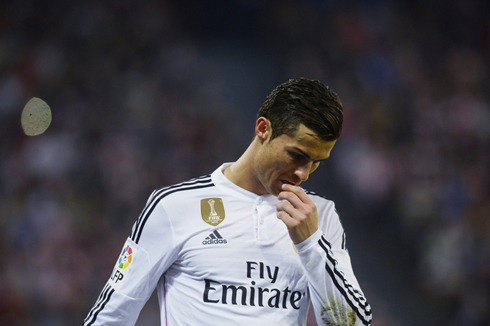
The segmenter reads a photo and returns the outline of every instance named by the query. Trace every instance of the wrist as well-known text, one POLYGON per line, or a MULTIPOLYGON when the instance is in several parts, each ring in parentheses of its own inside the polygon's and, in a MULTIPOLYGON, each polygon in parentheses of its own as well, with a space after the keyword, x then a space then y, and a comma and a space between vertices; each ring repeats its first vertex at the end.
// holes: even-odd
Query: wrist
POLYGON ((320 229, 317 229, 312 235, 305 240, 299 243, 295 244, 294 245, 298 253, 299 253, 306 250, 317 243, 320 239, 323 233, 322 233, 320 229))

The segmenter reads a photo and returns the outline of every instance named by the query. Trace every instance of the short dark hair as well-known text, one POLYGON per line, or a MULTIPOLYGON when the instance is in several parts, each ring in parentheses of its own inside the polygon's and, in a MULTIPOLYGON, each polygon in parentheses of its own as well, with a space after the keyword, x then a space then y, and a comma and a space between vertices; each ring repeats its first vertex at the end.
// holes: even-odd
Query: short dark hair
POLYGON ((304 78, 289 79, 289 81, 278 86, 268 95, 265 101, 259 110, 257 118, 264 117, 271 121, 272 133, 271 140, 283 134, 294 137, 298 129, 301 124, 315 132, 322 139, 328 141, 339 139, 341 133, 343 120, 343 113, 342 104, 337 94, 318 80, 312 80, 304 78))

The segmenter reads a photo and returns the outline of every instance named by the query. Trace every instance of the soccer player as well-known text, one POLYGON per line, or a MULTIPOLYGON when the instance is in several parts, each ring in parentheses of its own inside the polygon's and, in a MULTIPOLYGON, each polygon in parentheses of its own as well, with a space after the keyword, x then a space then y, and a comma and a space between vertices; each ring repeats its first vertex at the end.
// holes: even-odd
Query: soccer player
POLYGON ((329 156, 341 132, 343 119, 342 105, 336 93, 318 81, 298 78, 280 85, 269 95, 259 111, 255 126, 255 138, 237 162, 224 164, 209 175, 154 191, 136 222, 108 281, 83 325, 134 325, 142 308, 156 288, 158 294, 162 325, 305 325, 311 301, 318 325, 371 325, 371 309, 355 277, 345 243, 345 234, 333 202, 298 186, 329 156))

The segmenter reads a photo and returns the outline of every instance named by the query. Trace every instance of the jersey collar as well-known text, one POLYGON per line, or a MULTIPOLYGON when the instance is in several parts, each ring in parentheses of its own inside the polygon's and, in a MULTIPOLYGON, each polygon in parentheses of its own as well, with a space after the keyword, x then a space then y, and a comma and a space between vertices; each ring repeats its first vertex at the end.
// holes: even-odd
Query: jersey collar
POLYGON ((277 203, 278 201, 276 197, 270 194, 264 195, 258 195, 242 188, 238 186, 232 182, 223 174, 223 170, 232 165, 235 162, 229 162, 223 164, 212 173, 211 176, 213 183, 217 186, 223 188, 228 193, 233 196, 238 197, 245 200, 257 203, 264 201, 277 203))

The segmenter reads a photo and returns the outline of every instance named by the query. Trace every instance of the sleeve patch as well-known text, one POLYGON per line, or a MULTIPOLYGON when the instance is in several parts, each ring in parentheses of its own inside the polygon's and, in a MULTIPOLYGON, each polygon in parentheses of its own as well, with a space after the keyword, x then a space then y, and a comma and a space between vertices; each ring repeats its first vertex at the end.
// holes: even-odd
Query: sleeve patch
POLYGON ((138 251, 135 246, 127 241, 124 246, 122 251, 117 261, 113 270, 109 281, 114 289, 118 290, 125 284, 131 273, 132 265, 134 265, 137 255, 138 251))

